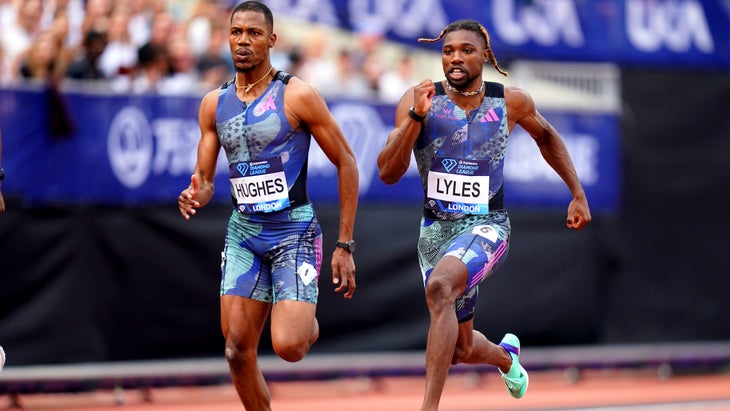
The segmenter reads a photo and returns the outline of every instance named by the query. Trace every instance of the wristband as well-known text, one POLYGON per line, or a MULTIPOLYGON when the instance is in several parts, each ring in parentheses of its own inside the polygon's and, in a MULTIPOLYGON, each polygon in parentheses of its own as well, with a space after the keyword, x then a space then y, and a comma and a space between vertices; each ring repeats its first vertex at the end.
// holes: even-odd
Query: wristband
POLYGON ((414 111, 414 107, 412 106, 411 106, 408 112, 408 115, 414 120, 418 122, 422 122, 425 120, 426 116, 424 115, 419 115, 414 111))

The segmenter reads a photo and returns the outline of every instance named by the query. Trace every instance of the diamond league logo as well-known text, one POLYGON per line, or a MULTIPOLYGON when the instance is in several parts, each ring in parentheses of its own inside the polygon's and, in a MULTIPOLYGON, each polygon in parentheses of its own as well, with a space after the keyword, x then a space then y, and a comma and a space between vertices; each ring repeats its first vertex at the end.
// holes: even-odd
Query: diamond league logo
POLYGON ((149 176, 152 164, 154 144, 150 125, 146 116, 142 111, 134 107, 125 107, 117 113, 110 126, 107 141, 107 150, 111 169, 119 181, 126 187, 132 189, 141 186, 149 176))
POLYGON ((246 163, 240 163, 237 165, 237 169, 242 176, 245 176, 249 168, 248 164, 246 163))
POLYGON ((457 161, 453 159, 444 159, 443 161, 442 159, 442 164, 446 170, 448 172, 449 172, 457 165, 457 161))

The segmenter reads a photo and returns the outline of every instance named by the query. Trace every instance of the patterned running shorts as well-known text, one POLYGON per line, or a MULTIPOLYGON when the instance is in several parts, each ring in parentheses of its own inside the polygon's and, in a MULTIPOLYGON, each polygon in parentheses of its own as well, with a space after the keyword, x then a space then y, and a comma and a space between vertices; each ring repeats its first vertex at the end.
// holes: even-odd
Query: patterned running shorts
POLYGON ((220 294, 240 296, 261 301, 275 303, 282 300, 294 300, 316 304, 318 296, 318 280, 322 259, 322 232, 312 205, 308 203, 297 207, 272 213, 246 214, 236 211, 232 212, 227 229, 221 265, 222 275, 220 294))
POLYGON ((486 215, 470 216, 454 221, 434 220, 422 218, 418 248, 419 262, 425 288, 429 277, 439 260, 445 256, 453 256, 461 260, 468 268, 468 277, 465 291, 455 302, 455 308, 459 322, 464 322, 473 318, 479 284, 501 266, 506 259, 509 247, 509 238, 511 230, 511 224, 506 210, 495 210, 486 215))

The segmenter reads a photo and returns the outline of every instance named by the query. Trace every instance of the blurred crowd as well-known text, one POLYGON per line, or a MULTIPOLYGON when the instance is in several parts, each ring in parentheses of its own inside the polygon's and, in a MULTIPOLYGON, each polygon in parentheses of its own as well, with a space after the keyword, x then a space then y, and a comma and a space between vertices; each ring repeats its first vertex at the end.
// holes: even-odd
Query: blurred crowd
MULTIPOLYGON (((228 22, 234 2, 217 0, 0 0, 0 83, 34 82, 58 84, 62 82, 100 85, 110 92, 168 94, 200 93, 217 87, 234 75, 228 44, 228 22)), ((280 35, 278 44, 272 52, 272 60, 277 69, 288 71, 313 84, 327 97, 363 99, 395 102, 407 87, 415 83, 413 57, 405 53, 394 59, 384 59, 378 51, 383 42, 383 32, 376 27, 364 26, 356 28, 351 42, 338 45, 334 51, 329 32, 314 29, 295 42, 280 35)))

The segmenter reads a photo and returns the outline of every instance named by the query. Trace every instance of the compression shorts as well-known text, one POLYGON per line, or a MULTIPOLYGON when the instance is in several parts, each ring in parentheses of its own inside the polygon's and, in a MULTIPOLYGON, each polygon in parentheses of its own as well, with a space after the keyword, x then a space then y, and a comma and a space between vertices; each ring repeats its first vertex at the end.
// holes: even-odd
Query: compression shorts
POLYGON ((318 279, 322 258, 322 232, 311 202, 299 206, 272 213, 249 214, 233 211, 227 228, 221 266, 222 274, 220 295, 234 295, 261 301, 275 303, 282 300, 291 300, 316 303, 318 296, 318 279))
POLYGON ((459 322, 469 321, 473 316, 478 292, 478 285, 495 271, 506 260, 509 244, 511 226, 507 210, 492 210, 488 215, 474 215, 457 220, 447 221, 422 218, 418 246, 418 256, 424 284, 427 285, 429 276, 440 259, 447 255, 460 259, 468 268, 468 277, 465 292, 455 301, 455 308, 459 322))

